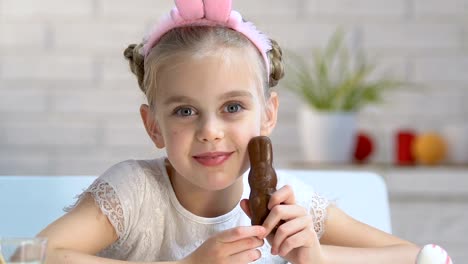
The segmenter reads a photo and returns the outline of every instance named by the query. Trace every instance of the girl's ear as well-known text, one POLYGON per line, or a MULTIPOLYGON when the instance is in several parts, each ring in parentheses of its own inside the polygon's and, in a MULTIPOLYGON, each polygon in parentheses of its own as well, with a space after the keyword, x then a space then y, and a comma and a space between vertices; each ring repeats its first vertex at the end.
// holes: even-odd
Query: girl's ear
POLYGON ((275 126, 276 126, 278 111, 279 105, 279 101, 278 94, 275 92, 271 92, 270 96, 266 101, 265 110, 265 114, 262 119, 261 134, 261 135, 265 136, 269 136, 272 132, 275 126))
POLYGON ((158 124, 154 114, 151 110, 149 106, 145 104, 142 104, 140 108, 140 114, 146 130, 152 141, 153 141, 157 148, 164 148, 165 146, 164 140, 158 124))

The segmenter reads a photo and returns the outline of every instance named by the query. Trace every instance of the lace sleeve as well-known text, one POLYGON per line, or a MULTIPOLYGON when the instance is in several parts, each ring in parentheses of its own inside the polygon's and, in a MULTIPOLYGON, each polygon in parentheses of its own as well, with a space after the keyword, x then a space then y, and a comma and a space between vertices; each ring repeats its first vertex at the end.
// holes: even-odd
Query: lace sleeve
POLYGON ((327 218, 327 208, 330 204, 330 201, 326 198, 322 196, 315 192, 312 195, 309 208, 310 212, 314 219, 314 229, 317 234, 317 237, 320 239, 325 231, 325 222, 327 218))
POLYGON ((69 212, 78 205, 83 198, 88 194, 92 196, 96 204, 100 209, 104 215, 108 218, 110 222, 113 226, 119 238, 121 238, 124 232, 124 218, 123 209, 117 194, 113 188, 107 182, 97 179, 85 190, 81 194, 77 196, 76 202, 72 205, 64 208, 64 212, 69 212))
POLYGON ((71 210, 85 195, 91 195, 102 212, 107 217, 114 228, 119 238, 119 243, 127 239, 131 231, 138 222, 138 211, 144 199, 144 190, 146 183, 146 178, 137 161, 129 160, 115 164, 96 179, 78 198, 77 203, 73 206, 69 207, 67 211, 71 210))
POLYGON ((91 194, 104 215, 106 215, 110 222, 113 226, 119 238, 121 238, 123 234, 124 230, 124 218, 122 206, 118 197, 114 189, 106 182, 97 180, 91 185, 86 192, 91 194))
POLYGON ((309 214, 313 216, 314 225, 314 229, 319 240, 325 231, 325 224, 327 217, 327 209, 329 205, 334 204, 334 201, 330 202, 331 201, 327 198, 328 197, 316 192, 313 187, 299 179, 299 178, 292 173, 287 173, 280 170, 278 176, 278 182, 277 189, 287 184, 293 188, 297 203, 308 210, 309 214))

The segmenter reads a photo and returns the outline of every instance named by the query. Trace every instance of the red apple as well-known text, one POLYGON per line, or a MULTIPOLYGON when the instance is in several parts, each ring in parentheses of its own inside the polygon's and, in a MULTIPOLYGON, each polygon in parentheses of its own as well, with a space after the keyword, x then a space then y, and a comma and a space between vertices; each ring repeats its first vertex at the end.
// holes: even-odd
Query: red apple
POLYGON ((373 151, 373 143, 371 137, 367 134, 363 132, 358 132, 356 141, 356 145, 354 154, 354 158, 356 162, 361 163, 365 162, 368 157, 370 156, 373 151))

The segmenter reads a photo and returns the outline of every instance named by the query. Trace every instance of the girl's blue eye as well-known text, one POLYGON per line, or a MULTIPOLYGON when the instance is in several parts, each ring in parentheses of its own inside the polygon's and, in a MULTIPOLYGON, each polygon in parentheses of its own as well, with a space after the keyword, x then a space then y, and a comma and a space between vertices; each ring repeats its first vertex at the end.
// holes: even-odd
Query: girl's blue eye
POLYGON ((225 111, 229 113, 234 113, 238 112, 242 110, 242 106, 238 103, 232 103, 225 106, 225 111))
POLYGON ((176 109, 175 114, 179 116, 185 116, 183 117, 194 115, 195 113, 195 111, 191 108, 186 107, 182 107, 178 109, 176 109))

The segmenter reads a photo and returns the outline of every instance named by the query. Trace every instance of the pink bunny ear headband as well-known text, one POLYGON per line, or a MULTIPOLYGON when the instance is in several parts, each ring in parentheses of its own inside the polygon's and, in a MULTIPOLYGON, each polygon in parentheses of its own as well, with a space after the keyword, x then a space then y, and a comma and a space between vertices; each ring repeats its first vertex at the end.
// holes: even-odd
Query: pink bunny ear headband
POLYGON ((253 23, 249 22, 244 22, 240 13, 236 11, 231 10, 232 6, 232 0, 175 0, 176 7, 171 10, 170 14, 166 15, 155 27, 145 39, 147 40, 143 47, 143 52, 145 57, 149 54, 150 50, 154 47, 164 34, 175 28, 187 26, 223 26, 239 32, 250 40, 260 52, 265 62, 268 77, 269 75, 269 62, 267 53, 271 48, 271 43, 268 37, 257 30, 253 23))

